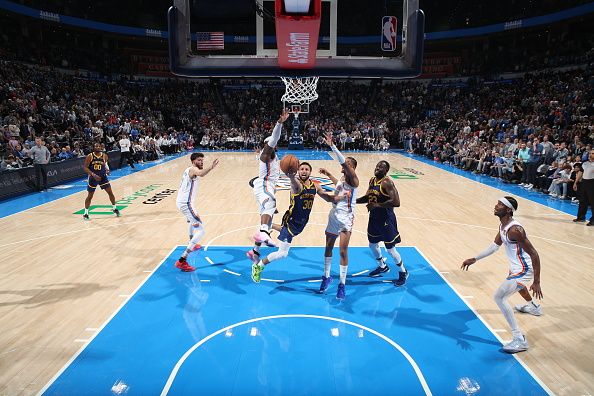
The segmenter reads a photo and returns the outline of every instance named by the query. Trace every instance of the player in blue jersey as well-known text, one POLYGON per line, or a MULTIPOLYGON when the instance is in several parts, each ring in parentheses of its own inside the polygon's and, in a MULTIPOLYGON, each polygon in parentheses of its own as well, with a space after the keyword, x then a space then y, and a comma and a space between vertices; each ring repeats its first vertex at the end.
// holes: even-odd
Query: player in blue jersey
POLYGON ((301 233, 307 224, 313 206, 313 202, 316 195, 329 202, 333 199, 332 195, 325 191, 317 184, 310 180, 310 176, 312 169, 311 165, 306 162, 301 162, 297 173, 287 173, 291 183, 290 205, 283 217, 281 227, 273 226, 281 232, 278 237, 279 243, 279 247, 277 251, 269 254, 266 258, 252 264, 252 280, 259 284, 261 277, 261 273, 267 264, 273 261, 287 257, 293 238, 301 233))
POLYGON ((115 197, 112 191, 108 177, 110 172, 108 162, 108 155, 102 151, 102 147, 100 143, 94 143, 93 152, 86 157, 83 168, 85 172, 89 175, 87 188, 88 194, 85 200, 85 211, 83 217, 84 220, 89 220, 89 208, 95 191, 97 186, 106 191, 113 206, 113 213, 119 217, 120 213, 115 202, 115 197))
POLYGON ((393 282, 397 286, 401 286, 405 284, 408 277, 408 273, 405 268, 401 257, 394 245, 402 241, 397 226, 397 222, 394 210, 395 207, 400 207, 400 200, 398 192, 392 180, 387 175, 391 165, 386 161, 382 160, 375 167, 374 177, 370 179, 368 189, 365 195, 357 199, 356 203, 360 204, 365 203, 369 212, 369 217, 367 233, 368 235, 369 246, 374 256, 378 262, 377 268, 368 275, 374 277, 390 271, 390 267, 386 264, 386 260, 382 255, 378 243, 383 241, 388 252, 393 259, 399 270, 399 277, 393 282))

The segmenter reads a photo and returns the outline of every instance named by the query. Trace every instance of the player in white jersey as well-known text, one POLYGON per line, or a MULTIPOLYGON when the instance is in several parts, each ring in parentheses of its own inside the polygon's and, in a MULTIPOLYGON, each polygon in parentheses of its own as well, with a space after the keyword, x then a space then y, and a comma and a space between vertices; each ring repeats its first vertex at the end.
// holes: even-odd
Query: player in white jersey
POLYGON ((337 299, 345 299, 345 285, 348 268, 348 247, 353 225, 355 203, 359 181, 355 171, 358 162, 352 157, 344 157, 338 149, 333 143, 332 133, 330 132, 325 135, 325 142, 333 151, 342 167, 341 172, 343 175, 340 180, 336 179, 329 171, 323 168, 319 172, 325 175, 335 184, 336 188, 333 198, 333 206, 329 214, 327 227, 325 232, 326 236, 326 242, 324 258, 324 273, 320 287, 319 293, 324 293, 332 281, 330 274, 332 261, 332 252, 337 238, 340 237, 339 245, 340 255, 340 282, 337 289, 337 299))
POLYGON ((186 248, 181 256, 177 261, 175 266, 185 272, 190 272, 196 269, 188 263, 186 259, 189 253, 199 248, 199 242, 204 235, 204 229, 202 221, 193 207, 193 201, 198 189, 199 179, 209 173, 212 169, 218 165, 219 160, 215 159, 209 168, 204 169, 203 164, 204 158, 204 154, 200 153, 193 153, 190 157, 192 165, 184 170, 178 193, 176 203, 179 210, 186 218, 189 225, 189 232, 190 240, 186 248))
POLYGON ((508 258, 510 267, 508 276, 494 294, 495 301, 499 307, 512 330, 513 340, 502 347, 505 352, 514 353, 527 350, 529 346, 526 337, 519 328, 512 309, 507 299, 517 291, 529 303, 523 306, 516 307, 517 310, 535 315, 541 315, 541 307, 533 301, 528 290, 528 283, 533 282, 529 288, 535 297, 539 299, 543 297, 540 285, 540 259, 538 253, 527 237, 523 227, 513 217, 513 213, 518 207, 517 201, 512 197, 507 196, 499 199, 493 213, 500 218, 500 227, 493 243, 484 251, 475 257, 465 260, 462 265, 462 269, 466 270, 477 261, 494 253, 503 243, 508 258))
POLYGON ((259 174, 253 185, 253 191, 259 207, 260 221, 259 231, 254 235, 255 244, 253 248, 245 254, 254 262, 260 261, 260 248, 263 243, 271 247, 277 246, 270 237, 273 216, 276 212, 276 200, 275 196, 276 188, 276 184, 280 175, 280 165, 276 151, 276 147, 281 135, 282 129, 282 123, 286 121, 289 116, 288 110, 284 109, 273 129, 272 134, 264 140, 264 144, 259 159, 259 174))

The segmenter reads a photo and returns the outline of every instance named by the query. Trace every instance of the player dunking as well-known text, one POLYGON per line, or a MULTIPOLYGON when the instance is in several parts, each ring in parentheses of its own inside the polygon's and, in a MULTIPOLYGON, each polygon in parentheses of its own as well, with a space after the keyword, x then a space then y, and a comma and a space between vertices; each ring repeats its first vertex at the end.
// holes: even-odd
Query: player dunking
POLYGON ((330 274, 332 262, 332 252, 337 238, 340 237, 339 241, 340 257, 340 282, 337 289, 337 299, 345 299, 345 285, 348 268, 348 247, 353 226, 355 201, 359 184, 359 180, 356 174, 355 169, 357 165, 357 161, 351 157, 344 157, 337 147, 333 144, 332 133, 325 134, 325 141, 336 155, 339 162, 342 168, 341 172, 343 175, 339 181, 327 170, 323 168, 319 171, 328 177, 336 185, 336 189, 333 199, 333 206, 328 217, 328 224, 325 232, 326 236, 326 242, 324 258, 324 273, 320 287, 319 293, 324 293, 332 281, 330 274))
POLYGON ((320 186, 309 179, 312 168, 310 164, 306 162, 302 162, 297 173, 287 173, 291 183, 290 205, 283 218, 279 236, 279 247, 277 251, 269 254, 266 258, 253 263, 252 268, 252 280, 259 284, 261 277, 261 273, 267 264, 273 261, 287 257, 293 238, 301 233, 307 224, 312 208, 316 193, 325 200, 330 202, 333 196, 322 190, 320 186))
POLYGON ((108 177, 110 173, 108 162, 108 155, 102 151, 102 147, 100 143, 94 143, 93 148, 93 152, 86 157, 83 167, 84 171, 89 175, 87 189, 88 193, 85 202, 85 210, 83 216, 83 220, 89 220, 89 208, 97 186, 106 191, 113 206, 112 212, 119 217, 120 213, 116 206, 115 199, 108 177))
POLYGON ((540 306, 533 302, 527 287, 528 283, 532 282, 530 289, 539 300, 543 297, 540 285, 540 261, 538 253, 527 237, 525 232, 520 223, 513 219, 513 212, 518 209, 518 202, 512 197, 507 196, 499 199, 494 209, 494 213, 500 220, 499 230, 493 243, 484 251, 473 258, 466 259, 463 263, 461 268, 466 270, 479 260, 496 252, 503 243, 509 262, 510 267, 508 276, 495 293, 494 299, 512 330, 513 340, 502 347, 504 351, 510 353, 515 353, 527 350, 529 347, 527 339, 518 326, 512 309, 507 299, 517 291, 528 301, 528 307, 524 306, 517 309, 524 312, 541 315, 540 306))
POLYGON ((203 164, 204 158, 204 154, 200 153, 193 153, 190 157, 192 166, 186 168, 183 174, 177 197, 177 206, 180 211, 186 218, 189 224, 189 232, 190 240, 186 248, 181 256, 174 265, 183 272, 190 272, 196 269, 186 261, 187 256, 199 246, 199 242, 204 235, 205 231, 201 220, 197 213, 193 208, 193 201, 198 189, 199 181, 199 177, 203 177, 218 165, 219 160, 215 158, 209 168, 204 169, 203 164))
POLYGON ((386 176, 389 170, 390 166, 387 161, 381 160, 375 167, 374 177, 370 179, 368 190, 364 196, 357 199, 356 204, 365 203, 369 212, 369 218, 367 230, 369 245, 373 255, 378 262, 377 268, 368 275, 374 277, 390 271, 389 267, 382 256, 378 242, 383 241, 388 252, 393 259, 399 270, 399 277, 393 281, 396 286, 403 286, 406 282, 408 275, 400 255, 394 246, 402 240, 398 231, 396 217, 394 211, 394 207, 400 207, 400 200, 398 192, 391 179, 386 176))
POLYGON ((259 206, 260 220, 260 225, 259 230, 254 236, 255 243, 252 249, 245 254, 254 262, 258 262, 260 258, 259 251, 262 243, 272 247, 276 246, 270 236, 273 215, 276 213, 276 197, 275 199, 276 186, 280 173, 280 168, 277 154, 275 150, 281 135, 282 129, 282 123, 286 121, 289 116, 289 112, 285 109, 280 116, 273 130, 272 135, 265 139, 264 144, 259 159, 259 176, 254 182, 253 191, 259 206))

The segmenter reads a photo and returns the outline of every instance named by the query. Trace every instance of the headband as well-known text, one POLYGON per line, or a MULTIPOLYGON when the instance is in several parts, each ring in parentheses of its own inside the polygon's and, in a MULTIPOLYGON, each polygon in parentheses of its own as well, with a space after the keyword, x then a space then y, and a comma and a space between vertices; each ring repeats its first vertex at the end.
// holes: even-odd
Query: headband
POLYGON ((509 208, 513 211, 515 210, 513 206, 507 198, 503 197, 501 198, 499 198, 498 201, 505 205, 505 206, 509 208))

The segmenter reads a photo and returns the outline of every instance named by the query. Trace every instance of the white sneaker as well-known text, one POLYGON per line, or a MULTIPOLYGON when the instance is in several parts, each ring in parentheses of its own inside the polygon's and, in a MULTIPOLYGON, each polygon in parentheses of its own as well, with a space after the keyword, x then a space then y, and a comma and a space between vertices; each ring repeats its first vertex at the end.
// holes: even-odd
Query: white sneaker
POLYGON ((269 247, 277 247, 276 243, 272 240, 270 236, 264 232, 259 232, 254 235, 254 240, 258 243, 263 243, 267 245, 269 247))
POLYGON ((525 185, 525 183, 520 183, 519 185, 520 187, 524 187, 525 185))
POLYGON ((551 193, 548 195, 552 197, 557 197, 557 193, 553 193, 555 192, 551 193))
POLYGON ((529 346, 529 345, 525 336, 520 337, 522 338, 515 338, 510 342, 507 344, 503 346, 503 350, 506 352, 511 354, 528 350, 529 346))
POLYGON ((528 189, 529 189, 529 190, 533 188, 533 184, 529 184, 524 187, 528 189))
POLYGON ((566 197, 565 195, 561 195, 559 198, 563 200, 567 198, 566 197))
POLYGON ((532 303, 527 303, 529 304, 521 305, 517 305, 514 307, 516 311, 523 313, 527 313, 536 316, 540 316, 543 314, 541 305, 539 305, 535 307, 532 303))

